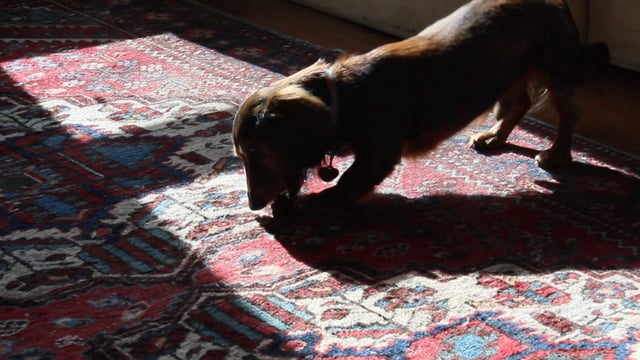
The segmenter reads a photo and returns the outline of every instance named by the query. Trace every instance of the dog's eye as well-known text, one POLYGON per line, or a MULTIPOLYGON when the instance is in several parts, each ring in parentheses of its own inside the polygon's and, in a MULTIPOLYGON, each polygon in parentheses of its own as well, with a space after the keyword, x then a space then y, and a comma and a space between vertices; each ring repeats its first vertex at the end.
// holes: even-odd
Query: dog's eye
POLYGON ((247 149, 248 152, 252 154, 255 154, 257 152, 257 148, 254 146, 249 146, 247 149))

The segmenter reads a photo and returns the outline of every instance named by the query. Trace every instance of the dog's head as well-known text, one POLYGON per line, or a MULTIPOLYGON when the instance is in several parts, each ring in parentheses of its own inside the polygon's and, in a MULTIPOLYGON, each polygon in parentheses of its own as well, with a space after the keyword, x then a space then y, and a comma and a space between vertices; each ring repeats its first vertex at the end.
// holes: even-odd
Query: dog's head
POLYGON ((279 195, 286 192, 292 197, 296 196, 305 178, 306 170, 321 162, 330 145, 330 123, 328 108, 324 101, 298 84, 279 84, 258 91, 249 97, 240 107, 234 119, 233 138, 236 153, 243 161, 247 182, 249 205, 252 210, 258 210, 269 204, 279 195))

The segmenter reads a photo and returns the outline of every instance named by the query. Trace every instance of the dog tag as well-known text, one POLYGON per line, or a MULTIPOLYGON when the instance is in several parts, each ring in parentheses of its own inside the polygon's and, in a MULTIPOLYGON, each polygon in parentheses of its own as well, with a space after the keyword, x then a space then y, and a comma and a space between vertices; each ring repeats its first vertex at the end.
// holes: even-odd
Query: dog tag
POLYGON ((325 167, 320 167, 318 170, 318 174, 321 179, 326 182, 329 182, 333 180, 339 175, 339 170, 331 166, 327 166, 325 167))

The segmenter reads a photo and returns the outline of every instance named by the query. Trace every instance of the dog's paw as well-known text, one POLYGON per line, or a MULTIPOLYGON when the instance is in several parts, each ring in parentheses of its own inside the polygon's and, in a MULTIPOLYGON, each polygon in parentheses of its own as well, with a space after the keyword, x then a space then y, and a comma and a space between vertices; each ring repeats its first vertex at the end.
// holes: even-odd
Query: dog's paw
POLYGON ((332 190, 334 188, 329 188, 319 193, 311 194, 300 197, 296 200, 295 205, 296 211, 300 211, 308 213, 334 213, 342 211, 348 208, 350 204, 345 201, 348 197, 342 196, 337 192, 332 190))
POLYGON ((493 132, 484 132, 472 136, 469 142, 469 146, 475 149, 480 151, 485 150, 490 150, 499 148, 505 145, 507 139, 497 135, 493 132))
POLYGON ((295 200, 285 195, 279 195, 273 202, 271 206, 273 218, 286 218, 291 216, 295 208, 295 200))
POLYGON ((314 194, 310 194, 302 196, 297 199, 295 203, 295 207, 296 211, 307 212, 327 212, 331 211, 332 206, 326 196, 323 196, 322 193, 318 193, 314 194))
POLYGON ((294 201, 289 196, 283 195, 279 195, 273 202, 271 205, 272 216, 260 216, 255 218, 266 231, 272 234, 277 234, 290 222, 293 216, 295 208, 294 207, 294 201))
POLYGON ((551 148, 541 152, 536 155, 535 160, 536 163, 540 168, 549 170, 550 169, 556 169, 566 167, 571 164, 572 160, 571 152, 563 149, 557 149, 551 148))

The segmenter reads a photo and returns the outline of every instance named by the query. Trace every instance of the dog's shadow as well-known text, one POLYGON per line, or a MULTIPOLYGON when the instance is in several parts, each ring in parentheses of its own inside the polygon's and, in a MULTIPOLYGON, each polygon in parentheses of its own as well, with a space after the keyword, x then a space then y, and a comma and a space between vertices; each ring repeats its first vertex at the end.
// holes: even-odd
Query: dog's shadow
POLYGON ((606 168, 576 162, 569 168, 555 174, 553 179, 535 182, 540 191, 517 192, 501 195, 439 194, 413 198, 390 194, 373 194, 349 211, 331 214, 295 213, 274 227, 263 221, 265 227, 296 259, 316 268, 355 273, 370 279, 386 278, 407 271, 434 272, 451 274, 468 272, 508 263, 540 273, 565 268, 595 270, 640 268, 640 261, 637 252, 640 247, 640 178, 606 168))

